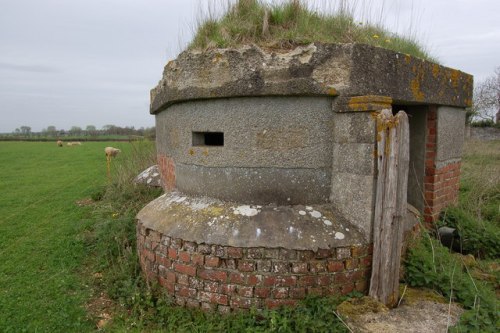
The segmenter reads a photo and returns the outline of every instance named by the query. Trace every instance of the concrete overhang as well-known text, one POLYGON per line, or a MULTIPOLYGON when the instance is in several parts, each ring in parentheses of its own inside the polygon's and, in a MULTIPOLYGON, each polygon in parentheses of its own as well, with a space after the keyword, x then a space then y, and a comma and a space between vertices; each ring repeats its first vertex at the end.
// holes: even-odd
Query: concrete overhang
POLYGON ((204 51, 185 51, 165 66, 163 77, 155 88, 151 90, 150 113, 155 114, 175 103, 191 100, 219 98, 258 96, 341 96, 346 97, 370 95, 387 96, 400 103, 444 105, 462 108, 472 106, 473 77, 466 73, 414 57, 382 48, 361 44, 329 44, 316 43, 306 46, 301 46, 287 53, 268 52, 256 46, 247 46, 237 49, 216 49, 204 51))

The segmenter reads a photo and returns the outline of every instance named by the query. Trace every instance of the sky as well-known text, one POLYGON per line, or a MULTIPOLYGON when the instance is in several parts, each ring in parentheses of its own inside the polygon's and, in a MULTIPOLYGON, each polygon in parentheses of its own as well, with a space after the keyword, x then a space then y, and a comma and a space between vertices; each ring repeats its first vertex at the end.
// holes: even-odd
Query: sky
MULTIPOLYGON (((154 126, 154 116, 149 114, 149 92, 159 81, 166 63, 184 49, 191 38, 207 4, 221 0, 0 0, 0 133, 9 133, 22 126, 30 126, 33 131, 40 131, 48 126, 69 130, 73 126, 85 127, 91 125, 101 128, 105 125, 144 127, 154 126)), ((361 19, 370 13, 375 20, 381 16, 390 30, 405 33, 417 33, 419 39, 442 64, 473 74, 477 83, 491 75, 500 64, 500 0, 351 0, 357 9, 361 19)), ((323 11, 335 6, 340 0, 305 0, 323 11)))

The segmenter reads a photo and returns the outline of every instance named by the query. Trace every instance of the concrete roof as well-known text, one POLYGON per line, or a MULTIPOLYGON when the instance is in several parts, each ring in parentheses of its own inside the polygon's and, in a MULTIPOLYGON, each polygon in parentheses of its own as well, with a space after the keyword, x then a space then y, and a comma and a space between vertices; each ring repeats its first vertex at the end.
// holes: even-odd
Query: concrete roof
POLYGON ((348 97, 368 95, 388 96, 397 104, 405 104, 416 103, 468 107, 472 102, 473 79, 471 75, 408 55, 377 47, 361 44, 326 44, 316 43, 300 47, 286 53, 268 52, 254 46, 248 46, 237 49, 215 49, 202 52, 198 51, 185 51, 175 60, 171 61, 165 66, 163 77, 157 86, 151 90, 151 99, 150 112, 154 114, 173 104, 189 100, 251 96, 337 96, 348 97))

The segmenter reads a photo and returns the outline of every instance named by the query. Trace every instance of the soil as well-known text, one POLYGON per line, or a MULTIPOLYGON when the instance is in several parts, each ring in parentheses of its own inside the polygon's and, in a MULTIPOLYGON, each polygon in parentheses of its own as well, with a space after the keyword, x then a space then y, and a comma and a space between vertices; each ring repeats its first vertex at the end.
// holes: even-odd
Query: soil
POLYGON ((404 298, 399 307, 390 310, 382 304, 377 302, 369 297, 365 297, 358 299, 351 299, 343 303, 339 306, 338 311, 345 319, 346 323, 353 332, 360 333, 432 333, 447 332, 449 327, 454 326, 458 321, 460 316, 464 310, 456 304, 452 303, 448 303, 446 299, 430 291, 414 289, 408 289, 408 299, 404 298))

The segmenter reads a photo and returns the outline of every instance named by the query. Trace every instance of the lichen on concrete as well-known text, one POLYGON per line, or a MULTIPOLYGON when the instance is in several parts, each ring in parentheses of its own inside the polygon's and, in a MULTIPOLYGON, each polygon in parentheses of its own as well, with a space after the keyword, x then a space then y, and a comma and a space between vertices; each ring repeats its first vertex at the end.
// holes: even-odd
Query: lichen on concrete
POLYGON ((239 247, 278 247, 301 250, 314 250, 359 245, 365 243, 363 236, 355 227, 344 220, 328 205, 315 205, 311 206, 295 205, 286 206, 272 205, 254 205, 242 203, 228 202, 206 197, 187 196, 179 192, 171 192, 163 195, 150 203, 138 213, 137 219, 147 228, 152 229, 169 236, 199 243, 214 244, 239 247))

